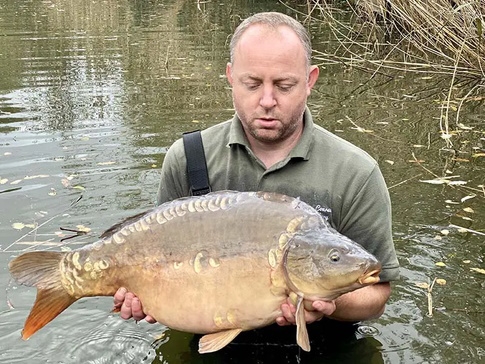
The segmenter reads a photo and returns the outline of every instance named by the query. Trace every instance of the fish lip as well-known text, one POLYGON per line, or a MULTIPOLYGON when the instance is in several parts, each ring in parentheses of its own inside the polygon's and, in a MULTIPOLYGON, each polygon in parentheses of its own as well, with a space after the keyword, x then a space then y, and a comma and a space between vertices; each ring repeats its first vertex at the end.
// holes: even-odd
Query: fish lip
POLYGON ((381 269, 379 268, 367 272, 361 276, 358 280, 360 284, 365 285, 369 285, 374 284, 379 282, 380 280, 379 273, 380 275, 381 269))

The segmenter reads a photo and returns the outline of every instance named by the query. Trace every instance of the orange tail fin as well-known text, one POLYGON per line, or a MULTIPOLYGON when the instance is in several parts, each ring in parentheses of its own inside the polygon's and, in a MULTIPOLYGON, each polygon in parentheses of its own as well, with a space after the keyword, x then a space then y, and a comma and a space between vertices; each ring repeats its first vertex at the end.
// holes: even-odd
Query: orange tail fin
POLYGON ((65 309, 78 299, 66 292, 61 282, 60 262, 65 253, 53 252, 29 252, 19 256, 9 263, 9 267, 12 277, 19 283, 24 285, 37 287, 37 294, 35 303, 25 323, 22 335, 22 339, 27 339, 37 331, 51 321, 65 309))

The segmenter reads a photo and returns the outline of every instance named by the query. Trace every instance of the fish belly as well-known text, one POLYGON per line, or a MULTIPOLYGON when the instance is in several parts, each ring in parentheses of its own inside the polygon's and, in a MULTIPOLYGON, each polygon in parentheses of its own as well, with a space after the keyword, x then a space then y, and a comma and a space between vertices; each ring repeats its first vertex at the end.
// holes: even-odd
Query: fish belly
POLYGON ((248 256, 228 259, 219 259, 218 264, 213 266, 209 263, 200 268, 194 269, 194 265, 190 261, 174 263, 171 267, 165 267, 156 275, 157 279, 150 282, 137 281, 132 283, 133 287, 129 287, 140 299, 143 304, 145 312, 167 326, 177 330, 202 334, 237 328, 247 330, 268 325, 274 322, 276 318, 281 315, 280 305, 286 300, 287 294, 285 287, 276 287, 272 278, 274 274, 269 265, 264 259, 248 256))

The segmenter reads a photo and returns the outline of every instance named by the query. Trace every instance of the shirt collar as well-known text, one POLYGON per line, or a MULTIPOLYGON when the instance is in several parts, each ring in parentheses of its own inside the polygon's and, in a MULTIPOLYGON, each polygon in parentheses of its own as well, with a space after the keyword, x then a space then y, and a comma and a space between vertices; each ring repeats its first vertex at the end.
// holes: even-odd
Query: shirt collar
MULTIPOLYGON (((312 116, 307 106, 304 113, 304 126, 302 134, 297 144, 290 153, 289 158, 301 158, 308 161, 311 148, 313 144, 313 140, 314 126, 312 116)), ((229 140, 227 146, 229 147, 234 144, 239 144, 249 149, 251 148, 247 139, 240 120, 236 113, 232 120, 229 135, 229 140)))

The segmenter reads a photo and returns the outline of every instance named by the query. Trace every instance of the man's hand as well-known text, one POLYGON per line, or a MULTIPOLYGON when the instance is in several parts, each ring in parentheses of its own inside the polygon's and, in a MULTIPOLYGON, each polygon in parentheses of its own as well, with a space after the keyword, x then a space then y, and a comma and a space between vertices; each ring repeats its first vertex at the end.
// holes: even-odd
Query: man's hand
MULTIPOLYGON (((325 316, 331 316, 336 309, 336 305, 335 301, 315 301, 311 303, 311 306, 305 303, 305 319, 306 323, 312 323, 321 320, 325 316)), ((283 316, 277 318, 276 323, 281 326, 294 325, 296 322, 295 316, 296 312, 296 306, 292 302, 291 298, 288 298, 286 303, 283 303, 281 306, 283 316)))
MULTIPOLYGON (((333 301, 315 301, 311 303, 311 307, 309 301, 304 301, 305 306, 305 319, 308 324, 317 321, 326 316, 336 320, 354 322, 377 318, 384 312, 385 305, 389 298, 391 293, 391 288, 389 283, 385 282, 372 285, 344 294, 333 301)), ((292 299, 288 298, 287 303, 283 303, 281 306, 283 316, 277 318, 276 323, 281 326, 295 324, 295 318, 296 308, 292 299)))
POLYGON ((143 311, 142 305, 138 297, 135 296, 132 292, 128 292, 125 287, 120 287, 114 296, 114 306, 115 310, 119 309, 120 313, 120 317, 124 319, 130 319, 132 316, 137 322, 144 319, 149 323, 154 323, 158 322, 152 317, 145 314, 143 311))

